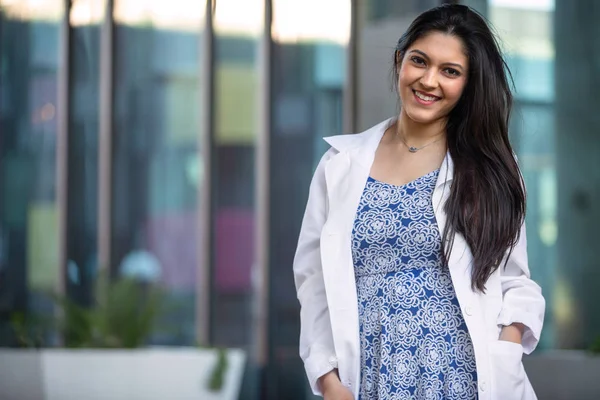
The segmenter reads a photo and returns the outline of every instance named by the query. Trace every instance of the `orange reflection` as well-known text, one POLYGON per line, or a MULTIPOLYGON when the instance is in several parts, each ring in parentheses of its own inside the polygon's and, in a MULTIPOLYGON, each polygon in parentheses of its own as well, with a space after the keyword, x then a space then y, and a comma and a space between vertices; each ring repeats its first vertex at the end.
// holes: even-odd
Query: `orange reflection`
POLYGON ((54 119, 56 114, 56 108, 54 104, 48 102, 41 107, 34 110, 32 114, 31 120, 33 124, 37 124, 41 123, 48 122, 54 119))
POLYGON ((55 106, 51 103, 46 103, 42 108, 40 112, 41 120, 47 122, 45 121, 49 121, 53 119, 55 115, 55 106))

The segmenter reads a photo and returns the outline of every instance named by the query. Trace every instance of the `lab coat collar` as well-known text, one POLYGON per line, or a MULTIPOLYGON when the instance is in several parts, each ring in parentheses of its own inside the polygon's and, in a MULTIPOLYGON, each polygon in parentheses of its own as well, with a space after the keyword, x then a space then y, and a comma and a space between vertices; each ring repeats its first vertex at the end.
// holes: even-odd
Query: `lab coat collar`
MULTIPOLYGON (((360 164, 364 167, 370 169, 374 159, 375 153, 382 138, 386 130, 397 121, 397 117, 392 117, 358 134, 349 134, 332 136, 323 138, 329 145, 340 153, 345 153, 349 155, 352 160, 360 164)), ((445 158, 442 163, 436 184, 436 188, 448 182, 452 181, 454 172, 454 163, 448 151, 445 158)))

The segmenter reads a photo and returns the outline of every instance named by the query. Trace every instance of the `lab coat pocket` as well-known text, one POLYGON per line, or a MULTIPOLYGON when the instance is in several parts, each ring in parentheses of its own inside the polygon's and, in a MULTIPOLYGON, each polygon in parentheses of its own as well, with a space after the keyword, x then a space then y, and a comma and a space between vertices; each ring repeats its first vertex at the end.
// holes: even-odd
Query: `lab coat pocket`
POLYGON ((502 340, 498 340, 491 343, 490 350, 491 363, 493 378, 493 387, 492 396, 493 400, 536 400, 537 398, 528 379, 522 363, 523 349, 522 345, 517 343, 502 340))

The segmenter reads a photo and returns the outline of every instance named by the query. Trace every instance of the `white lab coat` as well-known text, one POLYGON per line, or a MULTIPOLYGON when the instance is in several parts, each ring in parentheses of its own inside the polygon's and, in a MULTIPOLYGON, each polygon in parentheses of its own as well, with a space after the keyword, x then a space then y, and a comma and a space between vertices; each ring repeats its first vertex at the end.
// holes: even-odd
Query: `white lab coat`
MULTIPOLYGON (((395 119, 389 119, 360 134, 333 136, 325 139, 331 146, 319 163, 312 181, 293 267, 297 294, 301 307, 300 352, 313 393, 319 394, 318 378, 336 367, 342 382, 358 399, 360 379, 360 354, 358 308, 351 247, 351 234, 359 201, 369 175, 375 152, 384 132, 395 119)), ((498 400, 524 399, 528 400, 536 398, 522 365, 522 353, 530 354, 535 348, 539 339, 544 317, 545 303, 540 287, 530 279, 527 257, 525 227, 523 226, 519 241, 512 253, 505 268, 499 268, 487 281, 485 294, 471 290, 471 252, 462 235, 456 235, 448 264, 455 289, 473 343, 477 370, 479 399, 498 400), (498 340, 501 327, 512 323, 523 323, 526 328, 521 345, 498 340)), ((439 229, 443 233, 447 217, 443 209, 453 177, 453 162, 448 154, 441 167, 432 200, 439 229)))

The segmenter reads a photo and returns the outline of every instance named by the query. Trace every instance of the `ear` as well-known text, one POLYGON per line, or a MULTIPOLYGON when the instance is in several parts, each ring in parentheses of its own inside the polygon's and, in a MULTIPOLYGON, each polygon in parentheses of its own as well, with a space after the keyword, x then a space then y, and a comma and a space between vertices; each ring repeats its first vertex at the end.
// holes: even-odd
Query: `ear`
POLYGON ((402 56, 399 50, 396 50, 395 55, 395 68, 396 74, 399 74, 400 69, 402 62, 402 56))

